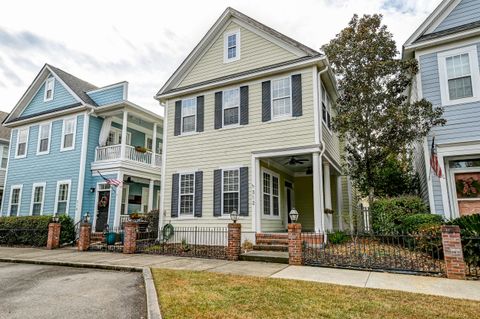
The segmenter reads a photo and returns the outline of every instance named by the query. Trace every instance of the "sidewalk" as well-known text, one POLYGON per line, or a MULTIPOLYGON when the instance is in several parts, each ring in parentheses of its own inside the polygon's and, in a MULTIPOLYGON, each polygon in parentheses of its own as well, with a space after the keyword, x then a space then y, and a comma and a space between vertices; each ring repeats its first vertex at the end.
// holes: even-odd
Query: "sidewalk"
POLYGON ((120 253, 98 252, 79 252, 74 248, 66 248, 55 250, 49 250, 34 248, 14 248, 0 247, 0 261, 56 264, 60 265, 92 267, 136 271, 140 271, 144 267, 173 269, 180 270, 207 271, 230 274, 301 280, 368 288, 386 289, 474 300, 480 300, 480 281, 465 281, 431 277, 351 270, 301 266, 291 266, 283 264, 241 261, 235 262, 221 260, 152 255, 139 254, 131 255, 125 255, 120 253))

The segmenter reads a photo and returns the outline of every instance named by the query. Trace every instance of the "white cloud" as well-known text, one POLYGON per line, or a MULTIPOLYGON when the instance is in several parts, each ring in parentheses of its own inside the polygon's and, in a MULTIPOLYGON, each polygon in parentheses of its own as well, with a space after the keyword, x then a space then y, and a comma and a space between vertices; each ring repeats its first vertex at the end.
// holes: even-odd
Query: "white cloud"
POLYGON ((316 49, 327 42, 345 26, 354 13, 361 14, 382 13, 386 24, 394 35, 399 48, 441 0, 309 0, 295 1, 273 0, 255 0, 167 1, 149 0, 138 1, 112 0, 104 1, 84 0, 80 2, 62 1, 17 1, 5 3, 0 13, 0 110, 10 111, 19 99, 44 63, 50 63, 87 81, 100 86, 126 80, 130 82, 129 99, 160 114, 160 107, 152 97, 198 42, 227 6, 231 6, 289 36, 316 49))

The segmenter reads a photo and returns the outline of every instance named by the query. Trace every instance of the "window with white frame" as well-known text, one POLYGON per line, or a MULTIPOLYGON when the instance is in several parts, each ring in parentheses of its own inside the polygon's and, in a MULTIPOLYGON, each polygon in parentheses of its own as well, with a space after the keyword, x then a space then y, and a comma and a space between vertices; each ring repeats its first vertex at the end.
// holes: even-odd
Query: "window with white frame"
POLYGON ((157 153, 161 153, 161 143, 159 140, 154 151, 153 146, 153 139, 152 137, 146 136, 146 143, 145 141, 146 148, 151 150, 157 153))
POLYGON ((196 98, 189 98, 191 99, 186 99, 182 100, 182 133, 196 132, 196 112, 197 108, 196 103, 196 98))
POLYGON ((240 57, 240 30, 236 30, 236 31, 226 33, 224 36, 224 62, 230 62, 238 60, 240 57))
POLYGON ((268 216, 278 217, 280 214, 279 184, 279 176, 270 172, 264 171, 263 174, 263 215, 268 216))
POLYGON ((8 155, 9 151, 8 146, 4 145, 2 146, 1 147, 1 152, 2 156, 0 164, 0 168, 5 169, 6 169, 8 162, 8 155))
POLYGON ((10 207, 9 212, 10 210, 10 216, 18 216, 19 212, 21 199, 22 187, 21 185, 15 185, 11 187, 10 202, 10 207))
POLYGON ((75 118, 65 119, 63 122, 62 144, 61 150, 67 150, 74 149, 76 125, 76 116, 75 118))
POLYGON ((193 215, 194 211, 194 204, 195 178, 195 174, 191 173, 186 174, 180 174, 180 190, 179 195, 180 215, 193 215))
POLYGON ((55 210, 58 215, 65 214, 69 213, 68 212, 70 187, 70 181, 62 181, 57 183, 56 205, 55 210))
POLYGON ((48 78, 45 83, 44 100, 45 102, 53 100, 54 88, 54 83, 55 79, 52 77, 50 78, 48 78))
POLYGON ((239 88, 232 89, 223 91, 223 126, 227 126, 232 125, 239 124, 240 100, 240 92, 239 88))
POLYGON ((43 183, 39 183, 37 184, 33 184, 32 197, 32 206, 31 211, 32 215, 37 216, 42 214, 43 212, 44 194, 45 188, 45 184, 43 183))
POLYGON ((478 84, 480 80, 477 50, 476 46, 461 48, 439 53, 438 58, 442 103, 444 105, 449 105, 472 102, 479 100, 478 89, 478 84))
POLYGON ((239 169, 231 169, 222 171, 223 175, 222 181, 223 187, 223 193, 222 197, 223 203, 223 214, 229 214, 234 210, 238 212, 239 208, 239 192, 240 188, 239 181, 239 169))
POLYGON ((328 129, 331 129, 331 112, 332 112, 331 108, 332 108, 331 104, 331 100, 329 96, 323 83, 322 84, 322 120, 325 125, 328 129))
POLYGON ((272 118, 276 118, 288 116, 291 116, 292 112, 291 91, 291 77, 285 77, 287 78, 277 79, 271 81, 272 91, 272 118))
MULTIPOLYGON (((108 146, 113 145, 117 145, 121 144, 122 136, 122 129, 112 128, 109 133, 106 144, 108 146)), ((131 132, 127 132, 127 144, 130 145, 131 145, 131 132)))
POLYGON ((25 157, 27 152, 27 147, 29 131, 29 128, 22 128, 18 130, 17 135, 16 157, 25 157))
POLYGON ((37 154, 45 154, 49 152, 50 142, 51 128, 51 124, 49 123, 45 123, 47 124, 40 124, 39 127, 39 131, 38 136, 39 140, 38 141, 38 145, 37 154))

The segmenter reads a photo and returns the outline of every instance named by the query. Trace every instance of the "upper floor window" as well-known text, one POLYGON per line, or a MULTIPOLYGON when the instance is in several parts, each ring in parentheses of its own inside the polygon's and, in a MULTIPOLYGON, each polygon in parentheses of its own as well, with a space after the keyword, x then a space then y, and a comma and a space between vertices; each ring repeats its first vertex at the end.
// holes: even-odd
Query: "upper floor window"
POLYGON ((237 89, 232 89, 223 91, 223 126, 233 125, 235 124, 239 124, 240 96, 240 92, 239 88, 235 88, 237 89))
POLYGON ((68 213, 69 201, 70 181, 59 181, 57 184, 57 191, 56 198, 55 213, 59 215, 62 214, 66 214, 68 213))
POLYGON ((225 34, 224 39, 224 62, 229 62, 238 60, 240 57, 240 30, 236 30, 236 31, 229 32, 225 34))
POLYGON ((55 79, 52 77, 50 78, 48 78, 45 83, 44 100, 45 102, 53 100, 54 87, 54 83, 55 79))
POLYGON ((478 89, 475 83, 479 83, 480 79, 479 71, 477 50, 476 46, 465 47, 438 54, 440 82, 442 102, 443 105, 449 105, 472 102, 479 100, 478 89))
POLYGON ((191 173, 186 174, 180 174, 180 190, 179 194, 180 196, 179 200, 180 210, 180 215, 193 215, 194 211, 195 181, 195 174, 191 173))
POLYGON ((22 128, 18 130, 17 137, 16 157, 18 158, 25 157, 27 153, 27 147, 29 131, 29 130, 28 126, 27 128, 22 128))
POLYGON ((195 132, 196 130, 196 112, 197 108, 196 103, 196 98, 189 98, 191 99, 186 99, 182 100, 182 107, 181 111, 182 115, 182 133, 186 133, 195 132))
POLYGON ((63 121, 62 135, 62 139, 61 150, 69 150, 74 149, 75 140, 76 122, 76 117, 73 118, 65 119, 63 121))
POLYGON ((0 168, 5 169, 6 169, 8 161, 8 155, 9 151, 8 146, 4 145, 2 146, 1 147, 1 155, 2 155, 0 164, 0 168))
POLYGON ((325 87, 322 82, 322 120, 326 127, 330 130, 331 128, 331 113, 332 111, 331 100, 327 92, 325 87))
POLYGON ((289 77, 280 79, 272 80, 271 84, 272 90, 272 119, 287 116, 291 116, 292 114, 291 86, 291 78, 289 77))
POLYGON ((229 214, 236 209, 237 213, 239 209, 239 193, 240 189, 239 180, 239 169, 231 169, 229 170, 223 170, 223 194, 222 199, 223 203, 222 208, 223 206, 223 214, 229 214))
POLYGON ((51 123, 45 123, 47 124, 43 124, 39 125, 38 141, 38 145, 37 154, 45 154, 49 152, 50 141, 51 129, 51 123))

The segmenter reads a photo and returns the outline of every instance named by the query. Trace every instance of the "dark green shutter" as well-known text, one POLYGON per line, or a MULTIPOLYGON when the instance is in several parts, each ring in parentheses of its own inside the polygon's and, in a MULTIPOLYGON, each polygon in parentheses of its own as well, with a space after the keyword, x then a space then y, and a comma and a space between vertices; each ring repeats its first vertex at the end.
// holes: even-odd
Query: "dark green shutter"
POLYGON ((221 201, 222 191, 221 187, 222 185, 222 171, 223 170, 219 169, 218 170, 214 170, 214 190, 213 188, 214 196, 214 201, 213 205, 214 209, 213 214, 214 216, 218 217, 222 215, 222 209, 221 205, 222 199, 221 201))
POLYGON ((222 117, 222 111, 223 93, 221 92, 216 92, 215 95, 215 102, 214 119, 214 123, 215 129, 219 129, 222 128, 222 122, 223 124, 222 117))
POLYGON ((194 216, 197 217, 202 217, 202 210, 203 190, 203 173, 202 171, 198 171, 196 172, 195 173, 195 195, 194 212, 194 216))
POLYGON ((302 91, 301 74, 297 74, 292 76, 291 80, 292 84, 292 115, 293 117, 297 117, 302 116, 302 91))
POLYGON ((271 82, 269 81, 264 81, 266 82, 262 82, 262 122, 266 122, 271 120, 271 82))
POLYGON ((239 172, 240 176, 240 208, 239 215, 244 216, 248 216, 249 214, 249 184, 248 167, 241 167, 239 172))
POLYGON ((244 86, 240 87, 240 125, 244 125, 248 124, 249 118, 249 90, 248 86, 244 86))
POLYGON ((196 130, 198 132, 203 132, 204 128, 204 96, 198 96, 197 99, 197 107, 196 130))
POLYGON ((171 217, 178 217, 179 215, 179 174, 177 173, 172 175, 172 188, 171 209, 171 217))
POLYGON ((181 134, 181 113, 182 101, 180 100, 175 102, 175 111, 174 130, 174 135, 177 136, 181 134))

